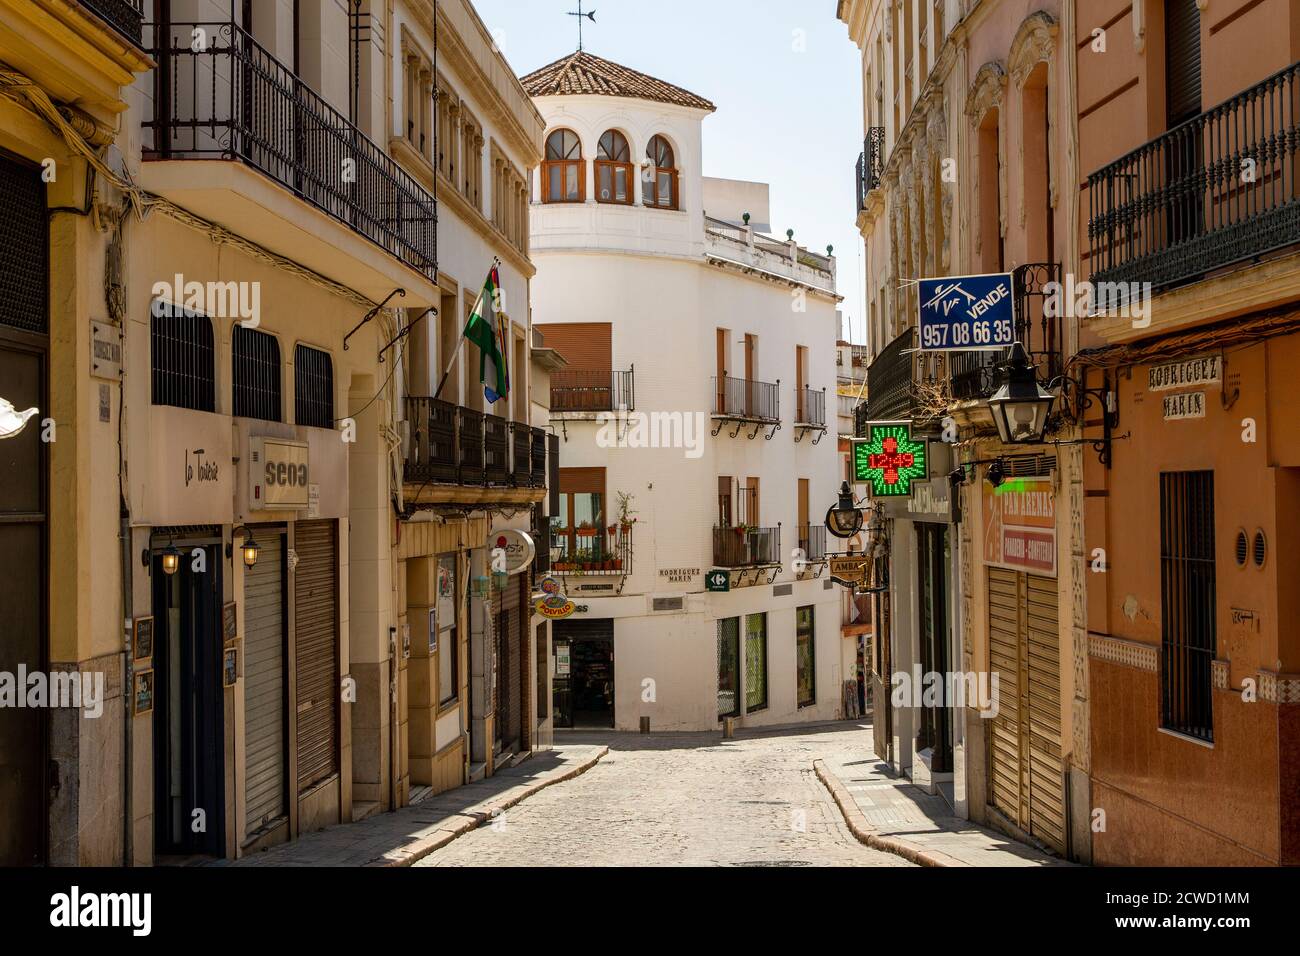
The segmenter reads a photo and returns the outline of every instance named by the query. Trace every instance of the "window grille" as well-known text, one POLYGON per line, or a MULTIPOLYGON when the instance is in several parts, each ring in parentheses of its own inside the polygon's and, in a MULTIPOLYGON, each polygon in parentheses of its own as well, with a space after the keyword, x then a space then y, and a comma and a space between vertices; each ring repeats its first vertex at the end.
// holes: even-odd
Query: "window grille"
POLYGON ((210 412, 215 412, 215 373, 213 328, 208 317, 156 299, 151 317, 152 404, 210 412))
POLYGON ((279 422, 283 420, 281 388, 281 353, 278 341, 273 335, 237 324, 234 328, 232 346, 232 404, 234 416, 279 422))
POLYGON ((295 422, 299 425, 333 429, 335 420, 334 409, 334 380, 331 356, 327 352, 300 344, 295 347, 295 422))

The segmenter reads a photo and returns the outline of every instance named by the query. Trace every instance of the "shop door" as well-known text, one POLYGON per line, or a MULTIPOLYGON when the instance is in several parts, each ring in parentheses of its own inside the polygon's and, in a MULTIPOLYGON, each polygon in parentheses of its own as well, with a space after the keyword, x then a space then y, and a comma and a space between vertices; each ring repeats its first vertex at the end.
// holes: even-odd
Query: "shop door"
POLYGON ((500 602, 495 631, 496 669, 496 704, 494 725, 500 749, 516 750, 521 742, 521 716, 519 675, 521 660, 521 643, 526 639, 521 636, 521 625, 526 627, 520 607, 520 593, 517 579, 509 578, 499 597, 500 602))
MULTIPOLYGON (((0 246, 0 407, 19 413, 36 408, 20 432, 11 424, 0 429, 11 437, 0 438, 0 671, 16 675, 20 666, 31 672, 46 670, 47 446, 41 440, 41 420, 47 416, 46 357, 48 341, 48 233, 45 192, 39 169, 16 163, 0 155, 0 216, 5 241, 0 246)), ((0 866, 36 865, 46 860, 47 802, 47 711, 39 708, 7 708, 0 715, 0 866)))
POLYGON ((560 673, 557 665, 555 704, 558 726, 580 729, 612 729, 615 725, 614 700, 614 632, 612 619, 584 621, 564 621, 553 624, 558 654, 562 645, 568 652, 569 673, 562 688, 560 673))
POLYGON ((263 545, 256 565, 246 572, 244 580, 244 680, 246 836, 250 837, 286 814, 286 721, 284 551, 282 533, 259 529, 256 536, 263 545))
POLYGON ((176 572, 168 576, 162 569, 161 553, 153 554, 152 572, 155 639, 153 666, 153 706, 155 855, 224 854, 224 726, 223 711, 221 615, 221 557, 219 546, 203 546, 205 568, 196 571, 195 546, 176 543, 182 555, 176 572))
POLYGON ((339 703, 337 573, 336 561, 337 545, 334 521, 298 522, 294 527, 294 548, 299 559, 294 576, 295 653, 297 729, 297 792, 299 796, 339 772, 339 703))
POLYGON ((1058 852, 1065 853, 1064 781, 1061 748, 1061 703, 1057 595, 1057 579, 994 568, 988 568, 990 670, 999 673, 999 713, 989 721, 989 802, 1012 822, 1058 852))

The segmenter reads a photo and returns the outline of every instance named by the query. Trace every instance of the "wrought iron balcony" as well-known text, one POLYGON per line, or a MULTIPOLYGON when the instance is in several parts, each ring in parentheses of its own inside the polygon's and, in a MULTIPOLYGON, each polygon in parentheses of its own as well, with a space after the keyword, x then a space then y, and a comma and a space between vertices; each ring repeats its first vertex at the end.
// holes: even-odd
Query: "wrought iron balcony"
POLYGON ((624 371, 573 369, 561 369, 551 373, 550 398, 550 411, 555 412, 589 412, 612 411, 622 408, 630 410, 635 407, 634 368, 624 371))
POLYGON ((142 47, 143 19, 143 0, 81 0, 81 5, 89 10, 137 47, 142 47))
POLYGON ((410 448, 405 468, 405 481, 474 486, 509 485, 520 488, 542 488, 546 485, 547 440, 546 431, 427 397, 407 397, 406 405, 411 434, 410 448))
POLYGON ((552 529, 551 544, 557 549, 557 555, 552 562, 553 571, 561 574, 604 575, 626 575, 632 572, 632 539, 633 525, 597 529, 569 528, 552 529))
MULTIPOLYGON (((868 402, 859 407, 858 419, 862 422, 873 421, 903 420, 912 418, 915 408, 913 381, 916 343, 916 329, 910 326, 879 353, 868 369, 867 376, 868 402)), ((858 434, 865 434, 863 428, 858 434)))
MULTIPOLYGON (((1300 149, 1300 63, 1293 64, 1217 106, 1170 130, 1089 176, 1089 236, 1093 283, 1149 283, 1158 290, 1203 277, 1210 272, 1300 242, 1300 188, 1296 187, 1300 149)), ((1098 289, 1099 305, 1121 304, 1124 300, 1110 290, 1098 289)))
POLYGON ((858 159, 856 169, 856 181, 857 211, 865 210, 867 196, 873 190, 879 188, 884 165, 884 146, 885 132, 884 127, 870 127, 864 141, 864 148, 858 159))
POLYGON ((809 525, 801 525, 798 529, 798 547, 803 553, 805 562, 816 563, 826 560, 826 550, 827 528, 823 525, 809 525))
POLYGON ((712 434, 717 435, 725 422, 733 422, 736 426, 730 436, 734 438, 745 425, 755 426, 749 437, 754 438, 760 430, 771 427, 767 437, 768 441, 780 427, 779 392, 780 381, 767 383, 725 376, 720 379, 716 377, 712 378, 712 417, 716 424, 712 434))
POLYGON ((822 427, 826 426, 825 402, 826 396, 824 389, 818 390, 806 386, 796 391, 796 425, 805 425, 815 427, 822 427))
POLYGON ((236 159, 259 171, 430 279, 436 277, 436 199, 379 147, 237 25, 229 22, 150 24, 152 43, 148 51, 158 62, 150 116, 146 121, 145 159, 236 159), (204 43, 196 43, 199 29, 204 43))
POLYGON ((720 568, 745 568, 779 566, 782 562, 780 542, 780 526, 772 528, 758 528, 741 525, 733 527, 714 527, 713 532, 713 565, 720 568))

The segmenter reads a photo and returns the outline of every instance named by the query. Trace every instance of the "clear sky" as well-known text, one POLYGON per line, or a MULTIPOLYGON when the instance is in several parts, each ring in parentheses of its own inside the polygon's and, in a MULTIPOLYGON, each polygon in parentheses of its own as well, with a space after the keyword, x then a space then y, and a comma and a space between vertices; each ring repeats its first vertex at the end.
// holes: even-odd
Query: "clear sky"
MULTIPOLYGON (((819 253, 834 245, 843 314, 852 320, 852 341, 864 341, 861 241, 855 227, 854 165, 862 147, 860 59, 844 25, 835 18, 835 0, 583 0, 583 10, 595 10, 597 22, 583 21, 585 50, 690 90, 714 102, 718 111, 704 120, 704 175, 770 183, 773 232, 780 236, 792 228, 799 243, 819 253)), ((577 10, 577 0, 471 0, 515 72, 522 76, 577 49, 577 18, 565 14, 577 10)))

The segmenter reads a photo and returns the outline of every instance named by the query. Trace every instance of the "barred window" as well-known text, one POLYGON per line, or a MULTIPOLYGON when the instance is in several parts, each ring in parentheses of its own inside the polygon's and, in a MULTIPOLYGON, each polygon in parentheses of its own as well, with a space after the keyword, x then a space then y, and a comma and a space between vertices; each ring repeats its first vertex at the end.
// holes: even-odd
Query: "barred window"
POLYGON ((215 365, 213 328, 208 317, 156 299, 151 310, 152 404, 210 412, 215 412, 215 365))
POLYGON ((301 344, 295 348, 295 424, 332 429, 335 421, 334 408, 334 380, 331 356, 327 352, 301 344))
POLYGON ((236 324, 233 333, 232 351, 233 415, 270 421, 282 421, 281 370, 281 353, 278 341, 273 335, 236 324))
POLYGON ((1208 742, 1213 740, 1211 663, 1215 655, 1216 631, 1216 576, 1214 515, 1214 473, 1210 471, 1164 473, 1160 474, 1161 534, 1162 649, 1161 662, 1161 726, 1208 742))

